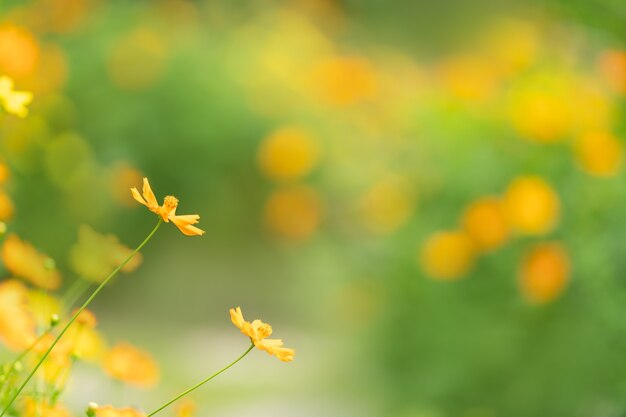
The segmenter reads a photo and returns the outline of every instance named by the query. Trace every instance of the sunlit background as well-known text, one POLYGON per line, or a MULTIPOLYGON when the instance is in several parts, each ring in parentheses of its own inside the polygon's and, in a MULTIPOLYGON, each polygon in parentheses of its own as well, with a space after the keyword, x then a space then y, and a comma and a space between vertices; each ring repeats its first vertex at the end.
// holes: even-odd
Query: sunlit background
MULTIPOLYGON (((331 0, 252 1, 216 0, 195 1, 5 0, 0 3, 0 75, 11 76, 17 89, 34 92, 28 118, 0 114, 0 219, 8 226, 3 248, 26 241, 55 261, 62 281, 40 286, 62 297, 67 309, 92 282, 99 282, 125 255, 125 247, 136 248, 157 219, 131 198, 129 189, 148 177, 159 199, 170 193, 180 199, 178 213, 200 213, 204 237, 185 237, 173 227, 162 227, 131 272, 119 276, 94 302, 100 337, 89 359, 76 365, 63 400, 73 415, 82 416, 87 403, 130 405, 150 410, 240 355, 248 343, 230 323, 227 309, 241 305, 247 318, 263 318, 296 354, 294 363, 281 363, 257 350, 227 373, 192 394, 197 416, 366 417, 614 417, 626 415, 626 180, 623 168, 626 101, 626 3, 619 0, 561 0, 502 2, 331 0), (158 365, 158 375, 143 385, 109 380, 101 365, 110 347, 127 342, 149 353, 158 365)), ((190 417, 174 407, 163 415, 190 417)), ((11 350, 1 350, 4 359, 15 357, 11 350)), ((7 264, 2 276, 16 274, 7 264)))

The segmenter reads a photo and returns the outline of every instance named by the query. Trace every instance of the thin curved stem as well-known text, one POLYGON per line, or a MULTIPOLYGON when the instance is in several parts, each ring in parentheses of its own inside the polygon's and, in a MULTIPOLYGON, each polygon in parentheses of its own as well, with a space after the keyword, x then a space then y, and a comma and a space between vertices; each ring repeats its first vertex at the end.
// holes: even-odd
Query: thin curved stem
POLYGON ((15 368, 16 364, 22 360, 43 338, 51 332, 53 326, 51 326, 38 336, 33 343, 19 354, 13 361, 10 365, 7 372, 5 376, 7 379, 3 382, 2 388, 4 388, 4 384, 8 383, 8 378, 12 373, 15 368))
POLYGON ((170 405, 179 399, 193 391, 217 376, 227 370, 238 362, 242 359, 254 348, 253 342, 251 345, 245 352, 232 362, 223 368, 213 374, 207 378, 184 391, 154 411, 147 415, 147 417, 151 417, 170 405))
POLYGON ((0 417, 3 417, 8 410, 49 355, 55 346, 77 318, 87 307, 97 295, 116 274, 142 249, 154 235, 162 223, 164 221, 159 217, 158 223, 140 245, 114 270, 100 284, 83 304, 74 314, 69 321, 61 331, 51 345, 43 355, 25 380, 12 397, 4 409, 0 414, 0 417))

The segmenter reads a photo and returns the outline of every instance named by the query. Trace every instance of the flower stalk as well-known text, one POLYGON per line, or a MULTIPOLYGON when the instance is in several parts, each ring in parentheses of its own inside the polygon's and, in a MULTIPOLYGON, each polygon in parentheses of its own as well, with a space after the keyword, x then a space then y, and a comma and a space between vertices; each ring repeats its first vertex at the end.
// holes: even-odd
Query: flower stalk
POLYGON ((227 370, 241 360, 255 347, 254 343, 251 343, 250 347, 241 355, 236 359, 232 362, 218 371, 191 387, 179 394, 161 406, 147 415, 147 417, 151 417, 167 407, 179 399, 185 396, 206 383, 227 370))

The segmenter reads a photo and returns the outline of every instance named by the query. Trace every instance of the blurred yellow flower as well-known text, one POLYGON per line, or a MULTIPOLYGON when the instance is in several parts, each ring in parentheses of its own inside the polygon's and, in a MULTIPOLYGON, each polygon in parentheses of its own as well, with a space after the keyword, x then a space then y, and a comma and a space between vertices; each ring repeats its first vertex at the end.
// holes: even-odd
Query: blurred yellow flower
POLYGON ((0 28, 0 72, 5 73, 14 78, 21 78, 30 75, 35 69, 38 63, 40 51, 36 40, 32 33, 23 28, 18 27, 10 24, 3 24, 0 28))
POLYGON ((444 87, 450 94, 459 99, 470 101, 483 101, 488 99, 493 96, 500 82, 500 78, 493 64, 488 60, 479 56, 469 55, 464 56, 457 56, 449 58, 442 63, 438 69, 438 76, 444 87))
POLYGON ((61 284, 61 277, 52 260, 46 256, 40 253, 32 246, 26 242, 22 241, 17 235, 12 234, 7 237, 3 243, 1 256, 6 268, 17 277, 24 279, 46 290, 53 290, 58 288, 61 284))
POLYGON ((501 201, 497 198, 493 197, 485 197, 475 201, 466 208, 462 216, 462 222, 463 228, 476 244, 483 250, 489 251, 497 248, 501 246, 508 240, 509 234, 509 229, 506 217, 504 213, 501 201))
POLYGON ((29 396, 25 398, 23 405, 23 413, 22 417, 70 417, 70 414, 64 406, 58 403, 51 404, 47 399, 34 398, 29 396))
POLYGON ((320 99, 329 104, 341 106, 351 105, 371 98, 377 93, 378 87, 377 75, 373 67, 367 60, 357 57, 334 57, 325 59, 320 62, 313 68, 311 78, 311 88, 320 99))
POLYGON ((622 167, 624 155, 624 147, 623 142, 609 132, 605 131, 593 131, 585 133, 578 137, 575 146, 576 157, 579 164, 586 172, 593 175, 603 177, 608 177, 616 175, 622 167))
POLYGON ((106 374, 115 379, 120 380, 132 385, 144 388, 152 386, 159 380, 159 370, 156 363, 150 354, 133 346, 128 343, 120 343, 109 350, 105 355, 103 362, 103 367, 106 374))
POLYGON ((250 323, 245 321, 240 306, 235 309, 230 309, 230 314, 232 323, 241 330, 244 335, 248 336, 257 348, 277 357, 280 361, 287 362, 292 361, 295 356, 295 350, 283 347, 283 343, 281 339, 267 339, 272 333, 272 326, 259 320, 255 320, 250 323))
POLYGON ((0 221, 8 220, 13 216, 14 210, 14 206, 12 201, 10 197, 4 192, 0 190, 0 221))
POLYGON ((195 416, 197 410, 197 406, 194 401, 187 397, 180 402, 175 411, 175 417, 191 417, 195 416))
POLYGON ((42 328, 47 328, 50 324, 52 316, 55 314, 60 316, 63 310, 62 302, 56 296, 40 290, 30 290, 28 293, 28 299, 29 307, 38 325, 42 328))
POLYGON ((420 255, 420 260, 422 267, 428 276, 435 279, 449 281, 459 279, 469 271, 473 266, 476 254, 476 248, 471 238, 464 231, 444 231, 437 232, 429 236, 421 250, 420 255))
POLYGON ((560 213, 560 203, 558 195, 548 183, 538 176, 523 176, 515 179, 510 183, 503 198, 503 205, 510 227, 520 234, 535 235, 541 235, 549 232, 555 227, 559 219, 560 213))
POLYGON ((36 323, 29 306, 28 291, 26 287, 18 281, 14 280, 7 280, 0 282, 0 338, 9 349, 16 351, 26 349, 35 341, 36 335, 36 323))
POLYGON ((206 232, 192 225, 198 223, 200 215, 177 215, 176 211, 178 204, 178 199, 172 196, 165 196, 163 205, 159 206, 155 196, 149 184, 148 179, 144 177, 143 184, 142 197, 135 187, 131 188, 131 192, 134 199, 145 206, 151 211, 158 215, 166 223, 170 221, 186 236, 197 236, 202 235, 206 232))
POLYGON ((10 171, 6 163, 2 162, 0 162, 0 184, 3 184, 9 179, 10 175, 10 171))
POLYGON ((13 89, 13 80, 6 76, 0 76, 0 101, 4 109, 8 113, 13 114, 23 118, 28 114, 28 108, 26 107, 32 100, 33 96, 31 92, 15 91, 13 89))
POLYGON ((313 136, 303 129, 293 126, 285 127, 273 132, 263 140, 259 149, 258 158, 261 170, 268 178, 279 181, 292 181, 300 179, 310 173, 317 163, 319 154, 318 145, 313 136))
POLYGON ((286 188, 282 188, 273 192, 267 199, 264 210, 264 217, 265 223, 270 230, 282 237, 294 240, 304 240, 310 238, 316 231, 319 227, 321 219, 321 203, 317 192, 311 188, 306 186, 293 186, 286 188))
MULTIPOLYGON (((95 328, 97 324, 97 320, 95 316, 91 311, 87 309, 83 309, 78 316, 75 321, 76 324, 88 328, 95 328)), ((74 316, 79 309, 75 309, 70 316, 74 316)))
POLYGON ((572 101, 568 87, 551 80, 546 81, 536 80, 532 85, 526 86, 513 94, 509 109, 511 119, 514 127, 523 138, 544 143, 563 141, 573 128, 576 121, 573 114, 572 101))
MULTIPOLYGON (((56 345, 48 356, 43 364, 43 377, 45 381, 51 384, 56 383, 61 385, 65 383, 71 371, 72 363, 72 356, 74 344, 70 339, 65 338, 56 345)), ((41 356, 51 347, 54 342, 56 337, 50 333, 46 333, 41 336, 33 348, 34 352, 41 356)), ((33 358, 33 360, 38 360, 38 358, 33 358)))
POLYGON ((95 413, 95 417, 145 417, 146 415, 145 413, 136 409, 130 407, 120 408, 115 408, 111 406, 102 406, 96 408, 95 413))
POLYGON ((387 234, 393 232, 405 224, 410 217, 415 207, 415 193, 411 188, 405 179, 394 175, 390 175, 378 181, 371 186, 361 198, 359 202, 359 211, 362 222, 369 231, 379 234, 387 234))
POLYGON ((71 327, 66 334, 67 336, 68 343, 71 343, 72 349, 72 355, 82 360, 92 362, 101 360, 106 350, 106 343, 103 335, 92 327, 71 327))
POLYGON ((521 265, 519 277, 521 290, 525 297, 529 300, 536 303, 545 303, 556 299, 563 291, 569 281, 570 271, 570 262, 566 250, 558 243, 545 243, 534 246, 526 255, 521 265))
MULTIPOLYGON (((90 227, 86 225, 81 225, 78 234, 78 242, 70 249, 69 256, 70 264, 72 268, 80 277, 99 284, 112 270, 123 262, 133 251, 119 242, 117 237, 111 234, 103 235, 96 232, 90 227)), ((132 272, 142 263, 142 256, 138 252, 122 269, 123 272, 132 272)))

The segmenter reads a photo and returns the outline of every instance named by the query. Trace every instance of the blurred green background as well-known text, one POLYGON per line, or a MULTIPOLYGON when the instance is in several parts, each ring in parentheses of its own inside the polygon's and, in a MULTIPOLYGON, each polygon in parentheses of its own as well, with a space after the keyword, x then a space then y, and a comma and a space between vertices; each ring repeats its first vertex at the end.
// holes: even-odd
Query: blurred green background
POLYGON ((259 351, 194 395, 200 416, 605 417, 626 416, 625 236, 626 180, 622 167, 626 102, 626 4, 622 1, 376 1, 372 0, 204 1, 4 0, 0 7, 0 70, 35 97, 26 120, 6 115, 0 122, 2 160, 11 174, 2 186, 1 214, 9 229, 55 259, 68 286, 78 277, 68 255, 83 223, 102 233, 114 233, 126 246, 135 247, 152 227, 155 217, 130 199, 129 189, 147 175, 159 199, 171 193, 180 199, 178 214, 200 214, 204 237, 187 238, 172 227, 163 227, 143 252, 143 264, 132 276, 122 275, 96 301, 93 308, 109 341, 128 340, 150 350, 161 367, 161 383, 152 391, 113 388, 94 366, 80 365, 67 396, 69 405, 79 411, 87 401, 137 405, 149 410, 237 356, 247 345, 229 321, 227 310, 240 304, 247 318, 262 318, 298 353, 293 364, 278 363, 259 351))

